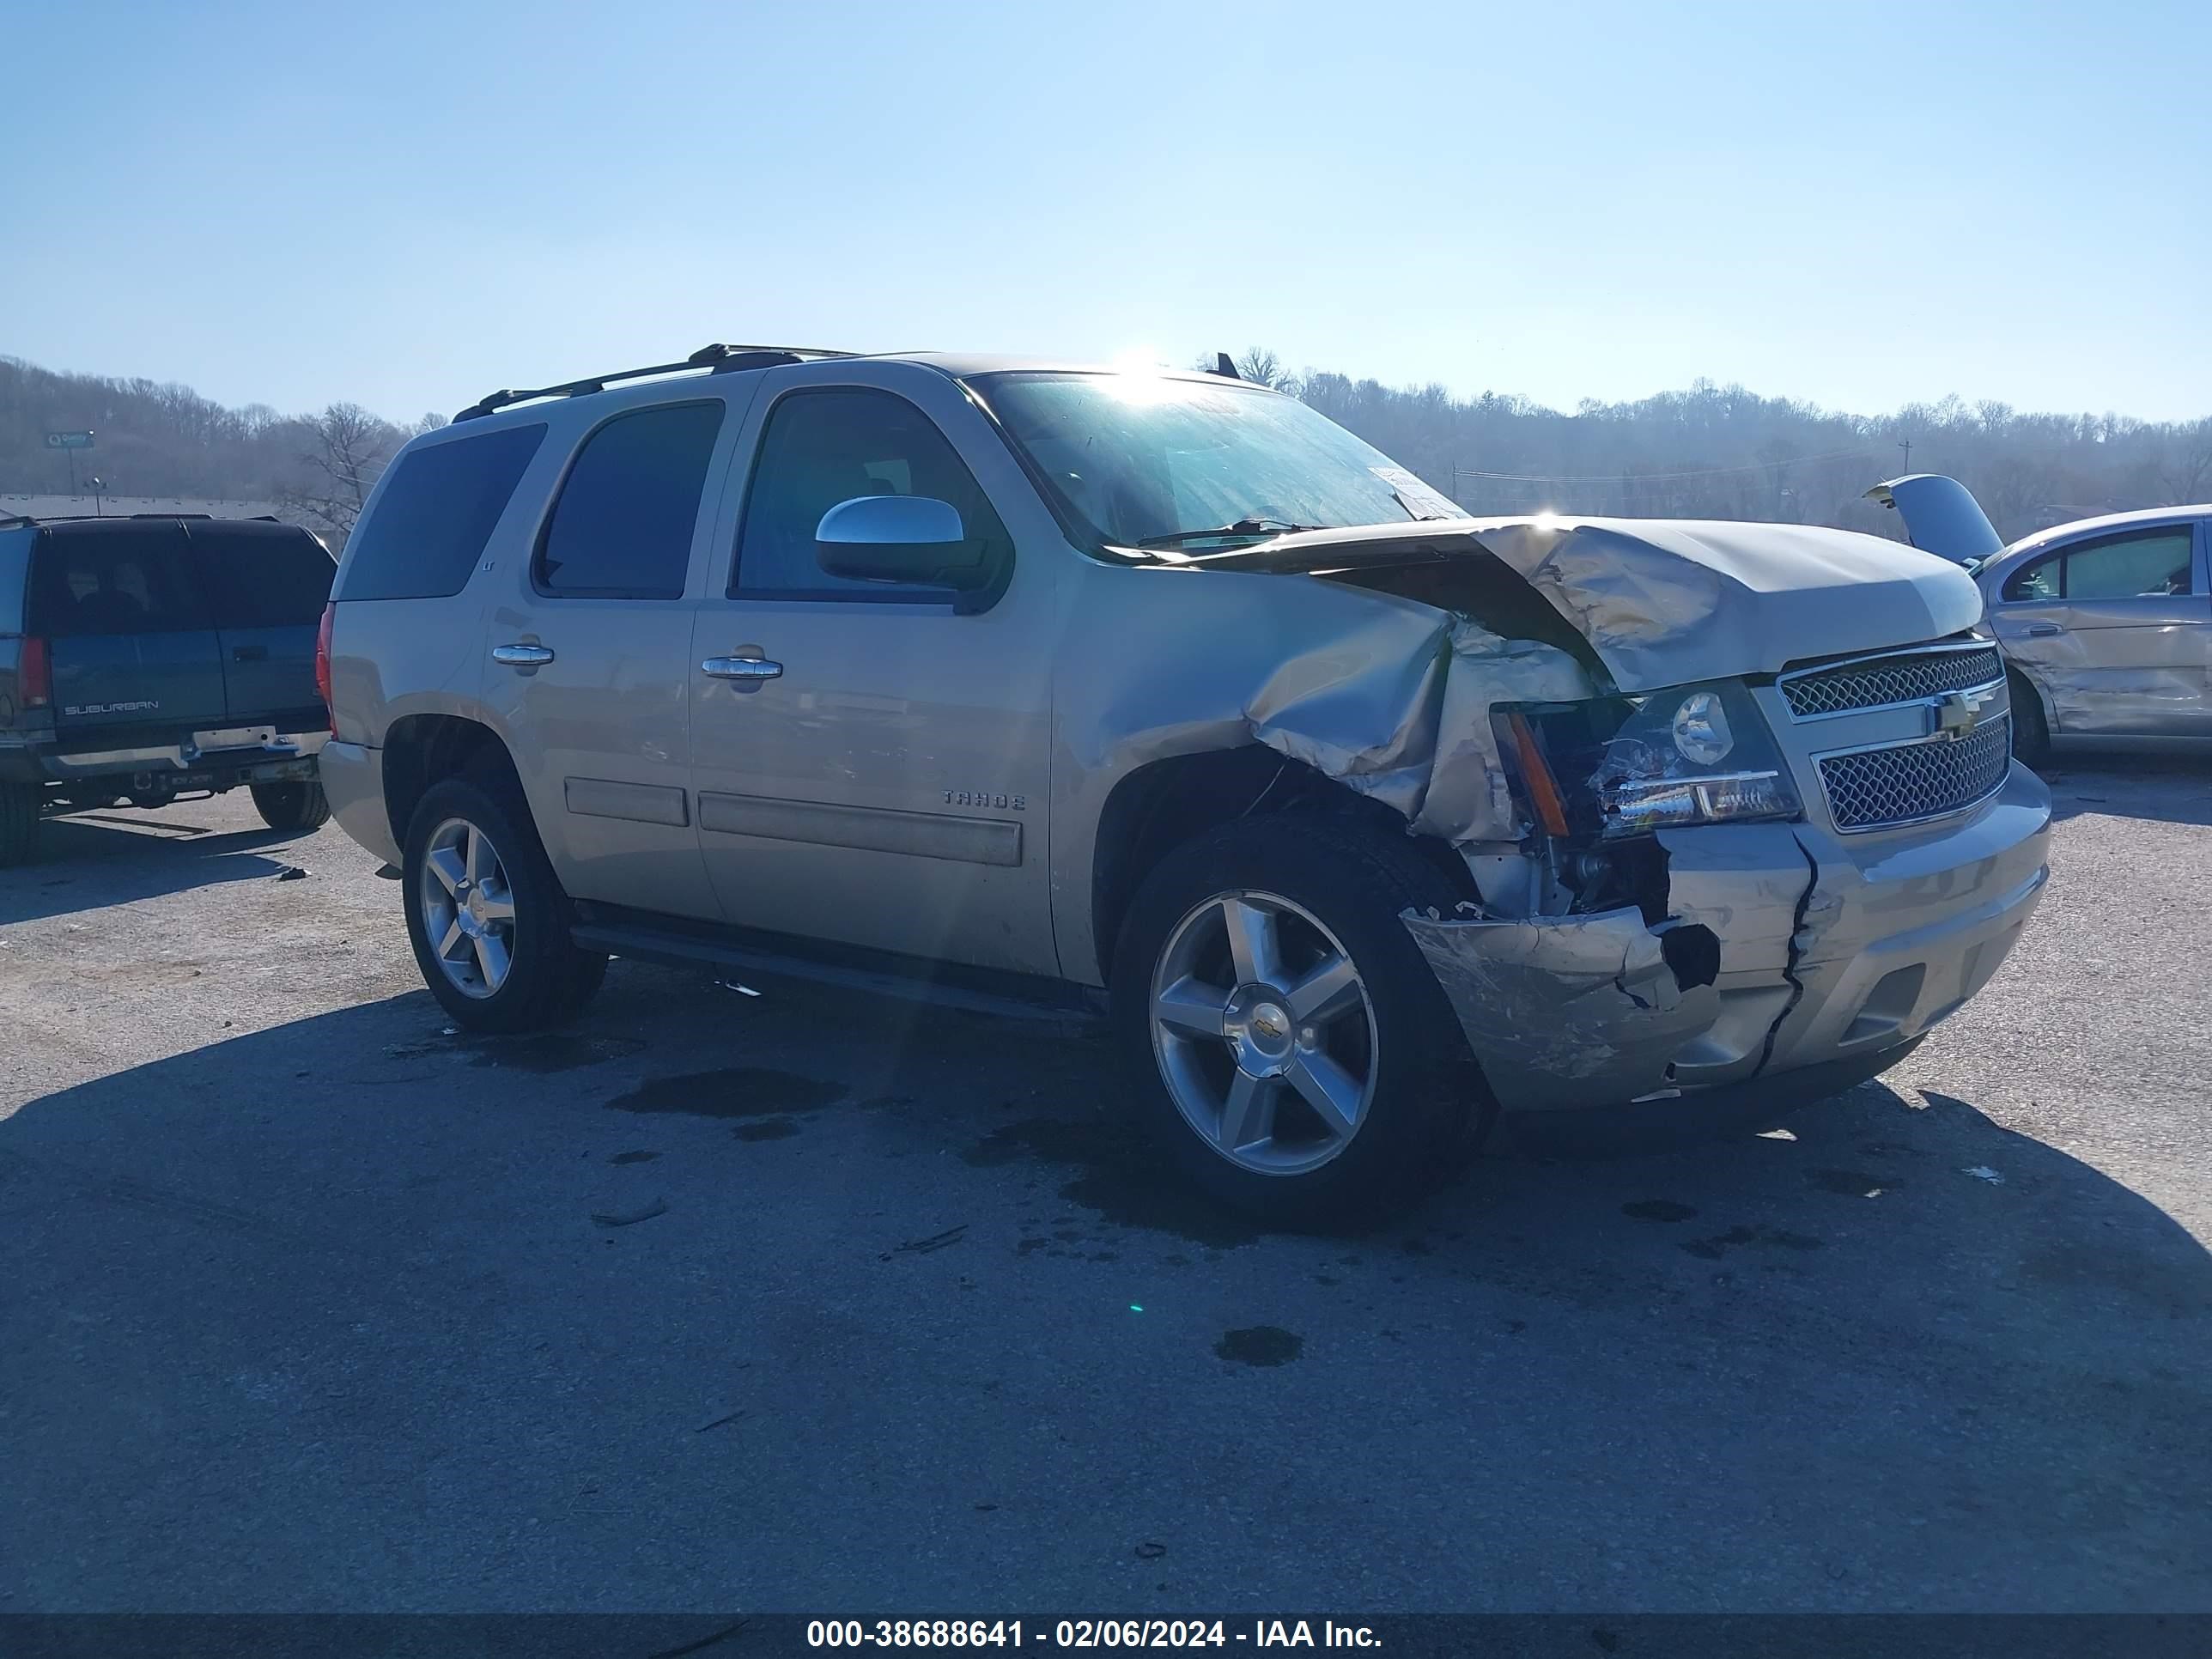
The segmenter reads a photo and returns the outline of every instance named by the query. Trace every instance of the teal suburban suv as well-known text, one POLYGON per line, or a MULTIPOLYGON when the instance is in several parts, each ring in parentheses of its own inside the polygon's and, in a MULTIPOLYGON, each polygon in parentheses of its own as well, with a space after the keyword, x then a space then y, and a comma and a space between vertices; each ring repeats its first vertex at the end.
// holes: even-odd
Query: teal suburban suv
POLYGON ((329 551, 308 530, 270 520, 161 516, 121 519, 0 519, 0 867, 32 858, 42 816, 125 805, 158 809, 182 798, 245 787, 272 829, 312 830, 330 816, 316 774, 316 755, 330 734, 315 672, 317 632, 336 568, 329 551))

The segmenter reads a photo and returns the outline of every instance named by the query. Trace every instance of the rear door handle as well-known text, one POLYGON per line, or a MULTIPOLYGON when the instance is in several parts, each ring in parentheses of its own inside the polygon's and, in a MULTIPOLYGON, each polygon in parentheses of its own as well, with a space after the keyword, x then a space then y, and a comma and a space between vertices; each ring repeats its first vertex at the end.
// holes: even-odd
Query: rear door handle
POLYGON ((781 663, 757 658, 729 656, 707 658, 701 664, 702 672, 708 676, 720 679, 743 682, 760 682, 781 677, 784 671, 781 663))
POLYGON ((2058 635, 2064 631, 2062 626, 2055 623, 2042 623, 2029 624, 2025 631, 2028 637, 2048 637, 2058 635))
POLYGON ((532 667, 551 663, 555 659, 555 652, 541 645, 514 643, 495 647, 491 652, 492 660, 501 665, 520 667, 532 667))
POLYGON ((266 646, 241 644, 233 647, 233 659, 240 663, 259 662, 268 660, 268 651, 266 646))

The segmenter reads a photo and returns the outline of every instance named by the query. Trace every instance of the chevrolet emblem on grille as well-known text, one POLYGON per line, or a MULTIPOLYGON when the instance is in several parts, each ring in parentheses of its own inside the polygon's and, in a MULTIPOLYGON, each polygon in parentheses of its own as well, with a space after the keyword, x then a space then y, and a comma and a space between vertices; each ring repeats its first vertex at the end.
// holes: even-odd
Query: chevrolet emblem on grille
POLYGON ((1935 700, 1931 708, 1931 735, 1940 734, 1955 739, 1970 736, 1980 723, 1985 702, 1993 699, 1993 691, 1978 695, 1969 691, 1949 691, 1935 700))

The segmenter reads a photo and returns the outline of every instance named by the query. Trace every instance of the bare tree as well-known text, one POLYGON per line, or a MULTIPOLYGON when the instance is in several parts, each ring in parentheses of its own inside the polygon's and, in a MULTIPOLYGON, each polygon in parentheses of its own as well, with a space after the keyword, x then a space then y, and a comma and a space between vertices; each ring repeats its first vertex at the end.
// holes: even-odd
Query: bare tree
MULTIPOLYGON (((1240 357, 1229 355, 1229 366, 1242 380, 1297 395, 1300 383, 1297 377, 1286 368, 1275 352, 1264 347, 1251 347, 1240 357)), ((1206 354, 1196 358, 1190 365, 1194 370, 1205 373, 1218 373, 1222 354, 1206 354)))
POLYGON ((306 442, 301 458, 309 471, 305 483, 280 488, 279 503, 327 531, 333 540, 342 546, 357 520, 368 496, 396 446, 399 434, 390 424, 356 404, 340 402, 298 422, 306 442))
POLYGON ((1236 363, 1240 377, 1249 382, 1282 391, 1296 392, 1297 380, 1272 349, 1255 346, 1249 348, 1236 363))
POLYGON ((2167 493, 2171 504, 2192 504, 2212 494, 2212 416, 2172 428, 2164 445, 2158 471, 2158 485, 2167 493))

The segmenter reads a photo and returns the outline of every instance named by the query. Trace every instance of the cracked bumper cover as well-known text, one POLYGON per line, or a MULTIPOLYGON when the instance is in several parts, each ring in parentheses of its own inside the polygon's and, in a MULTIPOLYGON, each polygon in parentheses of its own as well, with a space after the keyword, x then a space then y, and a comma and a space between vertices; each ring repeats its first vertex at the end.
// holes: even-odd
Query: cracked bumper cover
POLYGON ((1661 833, 1668 861, 1669 922, 1709 927, 1721 945, 1715 981, 1685 989, 1662 956, 1661 939, 1634 908, 1579 916, 1512 920, 1444 919, 1409 913, 1403 919, 1442 985, 1499 1103, 1509 1110, 1585 1108, 1649 1100, 1656 1109, 1708 1090, 1771 1079, 1779 1089, 1794 1072, 1841 1077, 1872 1075, 1978 991, 1997 970, 2040 898, 2045 884, 2051 798, 2040 781, 2016 764, 1997 794, 1965 817, 1918 830, 1869 837, 1840 837, 1811 823, 1712 826, 1661 833))

